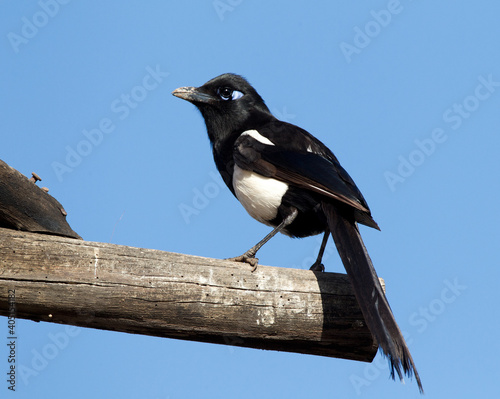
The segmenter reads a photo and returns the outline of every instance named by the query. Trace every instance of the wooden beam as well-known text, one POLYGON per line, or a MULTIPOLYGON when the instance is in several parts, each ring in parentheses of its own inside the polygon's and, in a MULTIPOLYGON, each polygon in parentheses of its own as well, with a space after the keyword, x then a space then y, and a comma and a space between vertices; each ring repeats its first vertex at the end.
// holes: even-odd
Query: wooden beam
POLYGON ((23 232, 0 228, 0 315, 9 316, 8 290, 15 290, 15 311, 18 318, 164 337, 272 350, 293 352, 366 361, 371 361, 376 353, 377 345, 365 324, 347 276, 334 273, 318 273, 307 270, 259 266, 253 274, 247 265, 233 262, 138 248, 83 241, 62 237, 23 232))
POLYGON ((67 213, 62 206, 55 198, 48 194, 48 189, 38 187, 36 183, 41 178, 33 172, 33 177, 29 179, 16 170, 0 160, 0 227, 33 232, 56 235, 81 239, 79 235, 71 229, 66 220, 67 213))

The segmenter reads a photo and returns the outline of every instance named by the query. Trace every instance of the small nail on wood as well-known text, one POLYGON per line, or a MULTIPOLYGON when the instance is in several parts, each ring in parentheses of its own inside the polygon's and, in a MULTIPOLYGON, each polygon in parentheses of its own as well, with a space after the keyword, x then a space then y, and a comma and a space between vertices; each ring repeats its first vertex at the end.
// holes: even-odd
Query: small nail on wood
POLYGON ((41 181, 42 180, 36 173, 32 172, 32 176, 29 180, 34 183, 36 184, 37 181, 41 181))

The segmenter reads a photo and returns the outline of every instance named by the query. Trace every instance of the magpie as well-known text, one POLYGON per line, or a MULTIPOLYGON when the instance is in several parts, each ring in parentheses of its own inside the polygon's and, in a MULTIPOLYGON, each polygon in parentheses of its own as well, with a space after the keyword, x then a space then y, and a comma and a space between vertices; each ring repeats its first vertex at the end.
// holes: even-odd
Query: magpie
POLYGON ((403 372, 410 377, 414 375, 419 388, 423 392, 421 381, 409 350, 392 312, 358 229, 358 223, 380 230, 364 198, 352 179, 329 148, 305 130, 292 124, 279 120, 272 115, 262 98, 246 79, 239 75, 227 73, 216 77, 199 87, 182 87, 173 91, 173 95, 190 102, 198 108, 204 119, 216 166, 229 189, 253 218, 274 228, 269 234, 242 255, 231 259, 237 261, 249 263, 254 271, 258 262, 256 252, 278 232, 294 237, 305 237, 324 233, 323 239, 317 259, 311 267, 312 271, 323 271, 322 256, 331 233, 342 261, 352 284, 356 297, 368 326, 390 363, 391 377, 395 379, 395 371, 403 381, 403 372))

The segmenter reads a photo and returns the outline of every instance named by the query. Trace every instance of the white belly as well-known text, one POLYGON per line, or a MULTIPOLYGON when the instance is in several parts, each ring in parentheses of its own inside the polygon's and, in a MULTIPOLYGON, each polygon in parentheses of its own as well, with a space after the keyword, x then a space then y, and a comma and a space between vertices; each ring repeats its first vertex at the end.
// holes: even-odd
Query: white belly
POLYGON ((286 183, 270 178, 265 177, 250 171, 244 170, 235 165, 233 177, 233 186, 238 199, 249 214, 257 220, 265 224, 269 224, 268 222, 276 217, 278 209, 281 203, 281 199, 287 190, 288 186, 286 183))

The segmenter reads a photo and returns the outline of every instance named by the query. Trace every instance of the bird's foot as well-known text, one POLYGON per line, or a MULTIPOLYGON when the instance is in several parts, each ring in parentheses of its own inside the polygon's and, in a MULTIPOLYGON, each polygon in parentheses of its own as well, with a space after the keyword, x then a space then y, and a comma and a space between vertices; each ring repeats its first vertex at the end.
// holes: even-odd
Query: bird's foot
POLYGON ((320 262, 316 261, 310 268, 311 271, 324 272, 325 270, 325 269, 324 265, 320 262))
POLYGON ((231 261, 248 263, 251 267, 251 272, 253 272, 256 270, 258 263, 258 258, 256 258, 254 254, 250 254, 246 253, 239 256, 231 258, 227 258, 226 260, 230 260, 231 261))

